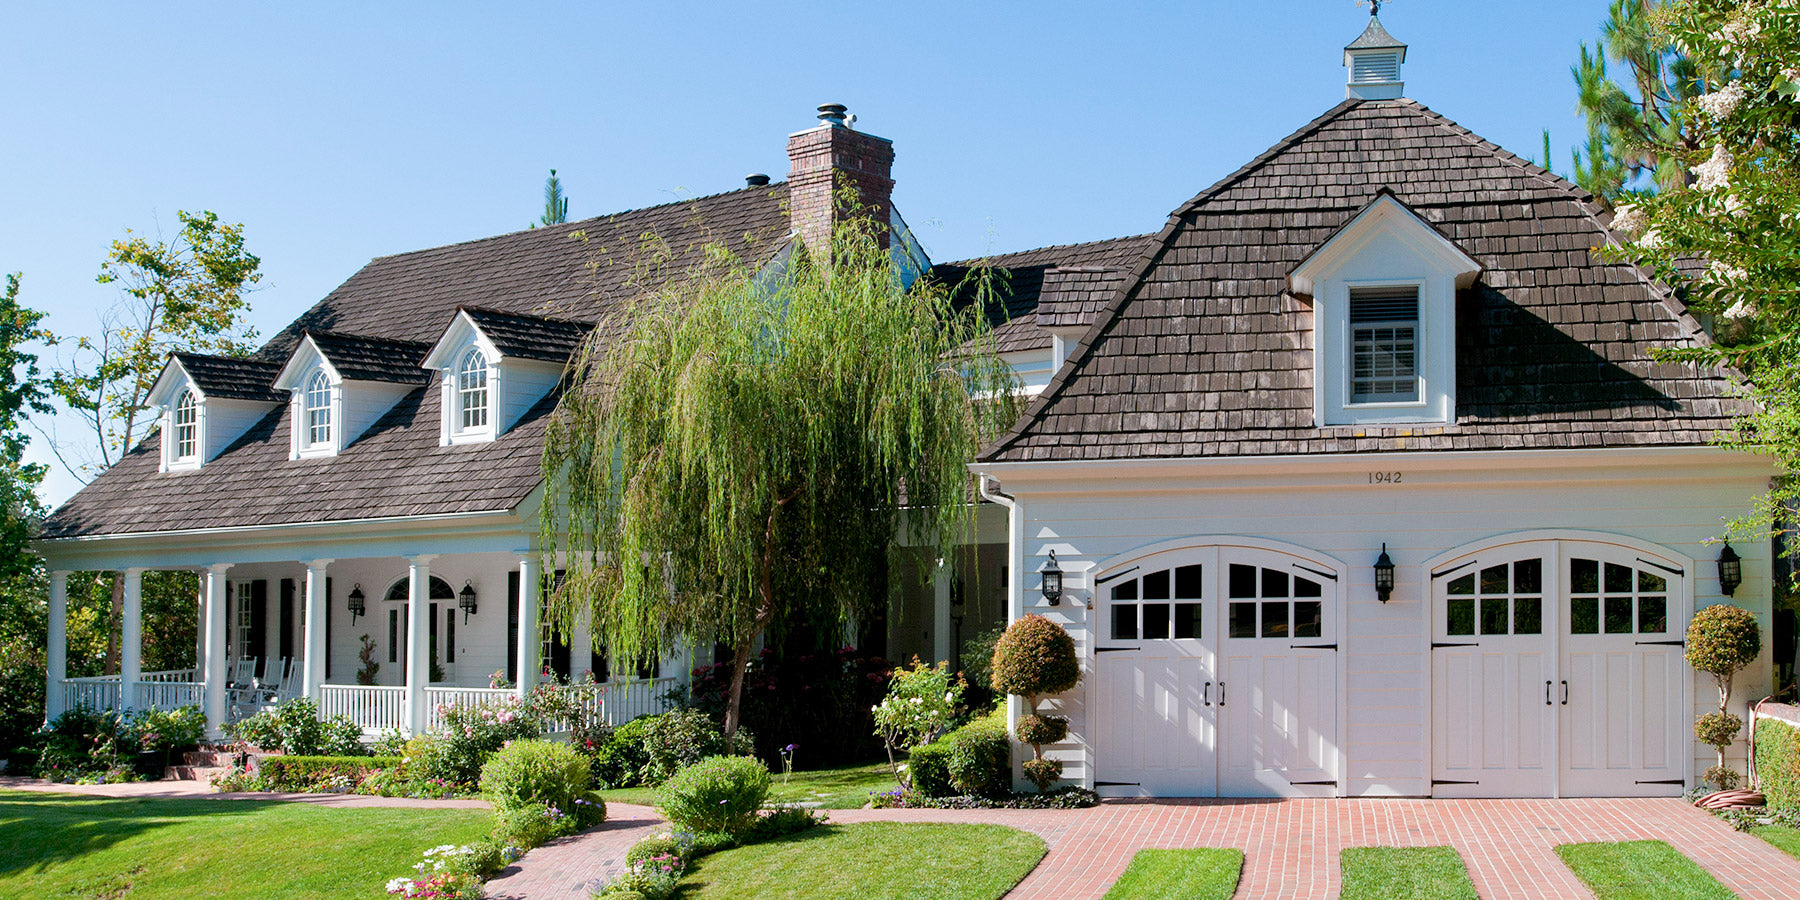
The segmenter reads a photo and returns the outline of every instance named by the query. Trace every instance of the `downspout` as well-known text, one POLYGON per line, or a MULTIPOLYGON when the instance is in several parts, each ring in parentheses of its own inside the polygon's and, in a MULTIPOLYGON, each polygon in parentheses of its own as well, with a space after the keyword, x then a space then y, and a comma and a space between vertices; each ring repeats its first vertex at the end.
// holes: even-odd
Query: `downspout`
MULTIPOLYGON (((1007 592, 1008 600, 1007 621, 1009 625, 1017 619, 1022 610, 1023 561, 1019 555, 1022 547, 1022 522, 1016 498, 999 490, 999 482, 984 474, 978 474, 978 491, 981 498, 1008 508, 1008 564, 1007 592)), ((1020 773, 1020 744, 1015 741, 1008 741, 1014 788, 1019 789, 1023 783, 1020 773)), ((1008 734, 1013 733, 1020 711, 1018 698, 1008 695, 1005 706, 1008 734)))

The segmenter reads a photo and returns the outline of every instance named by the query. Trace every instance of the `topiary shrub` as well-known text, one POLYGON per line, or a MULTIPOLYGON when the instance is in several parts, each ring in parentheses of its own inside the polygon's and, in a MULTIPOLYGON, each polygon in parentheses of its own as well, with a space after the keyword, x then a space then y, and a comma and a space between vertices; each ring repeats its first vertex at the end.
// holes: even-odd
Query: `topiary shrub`
POLYGON ((1015 731, 1020 741, 1030 744, 1054 744, 1066 738, 1068 731, 1068 719, 1064 717, 1043 717, 1035 715, 1021 716, 1015 726, 1015 731))
MULTIPOLYGON (((1036 737, 1057 733, 1051 719, 1037 717, 1037 703, 1040 695, 1060 693, 1074 688, 1081 680, 1080 664, 1072 639, 1064 628, 1041 615, 1027 615, 1015 621, 996 644, 992 665, 992 684, 996 690, 1022 697, 1026 713, 1019 721, 1036 737)), ((1025 764, 1025 776, 1045 792, 1060 777, 1061 763, 1051 764, 1043 758, 1042 744, 1055 741, 1029 741, 1024 733, 1018 733, 1020 740, 1033 746, 1033 759, 1025 764)), ((1066 736, 1066 720, 1062 720, 1060 737, 1066 736)))
POLYGON ((1712 674, 1718 687, 1720 700, 1718 713, 1702 717, 1696 724, 1696 735, 1716 749, 1717 763, 1702 776, 1703 780, 1723 790, 1730 790, 1737 782, 1739 776, 1725 765, 1725 750, 1734 742, 1742 721, 1728 712, 1732 681, 1736 673, 1754 661, 1761 651, 1760 628, 1753 614, 1741 608, 1716 603, 1697 612, 1691 620, 1686 633, 1686 660, 1692 668, 1712 674))
POLYGON ((714 756, 682 769, 664 783, 658 791, 658 809, 678 828, 695 833, 718 832, 735 836, 744 834, 753 824, 757 813, 767 797, 770 785, 769 771, 761 762, 751 757, 733 756, 714 756))
POLYGON ((1755 760, 1758 789, 1764 794, 1766 803, 1771 808, 1800 808, 1800 730, 1785 721, 1759 716, 1755 726, 1755 760))
POLYGON ((605 820, 604 802, 588 789, 590 778, 588 761, 566 744, 541 740, 520 740, 499 750, 481 770, 480 788, 497 810, 541 804, 559 810, 573 819, 576 829, 584 829, 605 820))

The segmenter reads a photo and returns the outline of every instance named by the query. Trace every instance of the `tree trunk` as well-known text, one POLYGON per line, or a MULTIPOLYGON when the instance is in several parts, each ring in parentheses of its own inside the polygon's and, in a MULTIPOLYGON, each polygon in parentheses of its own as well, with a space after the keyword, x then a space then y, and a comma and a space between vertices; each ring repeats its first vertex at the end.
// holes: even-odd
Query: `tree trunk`
POLYGON ((800 493, 798 489, 776 501, 770 511, 765 529, 764 544, 759 567, 757 591, 760 599, 760 606, 750 628, 744 633, 737 635, 734 650, 734 667, 724 726, 724 734, 728 741, 734 737, 741 721, 742 691, 755 640, 764 633, 774 614, 773 572, 775 547, 774 534, 776 518, 781 509, 800 493))

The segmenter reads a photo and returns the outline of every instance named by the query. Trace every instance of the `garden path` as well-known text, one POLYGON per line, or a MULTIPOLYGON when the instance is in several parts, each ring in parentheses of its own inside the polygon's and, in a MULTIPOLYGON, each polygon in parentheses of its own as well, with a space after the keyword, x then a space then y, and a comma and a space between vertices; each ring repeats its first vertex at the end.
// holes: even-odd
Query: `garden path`
POLYGON ((587 883, 623 870, 626 851, 635 843, 652 835, 667 823, 653 808, 609 801, 606 822, 598 827, 574 836, 549 842, 535 849, 486 885, 486 897, 490 900, 588 900, 587 883))

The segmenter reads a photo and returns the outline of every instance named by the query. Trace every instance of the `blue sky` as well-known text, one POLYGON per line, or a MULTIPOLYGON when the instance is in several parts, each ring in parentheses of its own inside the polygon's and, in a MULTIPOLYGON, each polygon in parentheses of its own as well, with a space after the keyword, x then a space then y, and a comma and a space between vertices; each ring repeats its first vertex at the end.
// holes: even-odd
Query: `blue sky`
MULTIPOLYGON (((0 272, 24 272, 23 297, 59 334, 88 334, 116 293, 93 280, 109 243, 128 229, 173 232, 176 210, 210 209, 244 225, 266 276, 253 299, 253 324, 271 334, 373 257, 521 229, 540 215, 543 177, 557 167, 575 219, 733 189, 752 171, 785 176, 785 135, 810 125, 819 102, 845 102, 859 117, 858 128, 895 141, 896 203, 935 260, 1155 231, 1170 210, 1343 98, 1341 48, 1360 33, 1368 14, 1349 0, 1038 3, 135 4, 8 3, 1 11, 0 272)), ((1549 127, 1561 173, 1582 133, 1568 68, 1605 15, 1605 0, 1394 0, 1381 13, 1388 30, 1409 45, 1406 94, 1519 154, 1535 158, 1549 127)), ((64 500, 80 483, 58 469, 45 486, 48 501, 64 500)))

